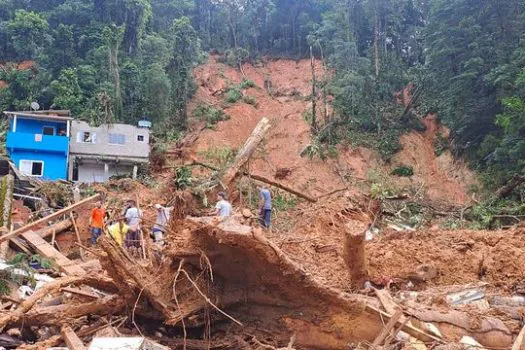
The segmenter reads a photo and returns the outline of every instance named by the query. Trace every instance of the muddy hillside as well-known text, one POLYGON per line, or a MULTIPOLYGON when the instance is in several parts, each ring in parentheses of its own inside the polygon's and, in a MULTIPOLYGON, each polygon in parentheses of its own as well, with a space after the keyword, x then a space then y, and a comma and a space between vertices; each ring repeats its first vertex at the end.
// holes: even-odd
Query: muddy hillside
MULTIPOLYGON (((422 350, 438 348, 521 349, 525 332, 521 331, 525 305, 525 273, 520 263, 525 256, 523 227, 513 226, 501 231, 453 230, 451 226, 468 216, 476 200, 471 190, 477 182, 476 176, 445 147, 436 155, 436 142, 448 142, 448 131, 434 114, 421 118, 427 129, 421 132, 411 131, 401 137, 402 150, 386 163, 372 149, 338 146, 334 155, 326 159, 304 156, 304 149, 312 142, 308 114, 311 109, 311 61, 275 60, 234 68, 213 57, 193 71, 198 88, 189 106, 190 130, 180 141, 172 142, 152 156, 151 172, 137 179, 114 179, 102 184, 78 187, 66 182, 48 183, 28 180, 35 191, 23 198, 14 198, 15 179, 9 175, 3 183, 5 198, 3 212, 13 225, 3 227, 0 242, 5 278, 10 281, 1 299, 0 344, 6 348, 43 349, 64 346, 74 350, 111 344, 126 349, 131 341, 138 342, 137 349, 336 349, 407 349, 422 350), (272 195, 271 228, 260 227, 258 204, 260 186, 270 189, 272 195), (100 237, 91 242, 92 211, 99 205, 109 213, 100 237), (232 203, 232 214, 220 217, 214 212, 219 193, 232 203), (413 175, 402 178, 391 173, 401 165, 413 168, 413 175), (129 211, 141 213, 138 227, 129 220, 129 211), (169 216, 159 237, 158 225, 165 209, 169 216), (40 203, 38 209, 28 198, 40 203)), ((315 66, 317 77, 326 73, 320 63, 315 66)))

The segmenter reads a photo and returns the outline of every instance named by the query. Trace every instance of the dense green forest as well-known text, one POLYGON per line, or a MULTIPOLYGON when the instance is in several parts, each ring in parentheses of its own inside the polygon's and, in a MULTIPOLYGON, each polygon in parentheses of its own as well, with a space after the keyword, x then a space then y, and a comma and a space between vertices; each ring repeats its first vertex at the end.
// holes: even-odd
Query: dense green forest
POLYGON ((415 83, 414 100, 419 115, 434 110, 452 130, 454 150, 457 155, 467 157, 475 168, 485 175, 486 183, 495 187, 504 184, 513 176, 525 173, 525 2, 518 0, 497 1, 493 0, 68 0, 0 0, 0 62, 36 61, 34 68, 28 71, 19 71, 5 64, 0 76, 9 86, 0 90, 1 109, 28 109, 30 101, 38 101, 44 108, 71 109, 75 115, 94 122, 121 120, 133 122, 144 116, 151 119, 161 130, 184 129, 187 123, 186 102, 195 89, 191 74, 191 69, 206 59, 206 54, 212 51, 221 53, 225 61, 231 65, 273 57, 302 58, 313 54, 335 72, 331 78, 317 81, 319 96, 333 95, 334 115, 317 118, 330 127, 314 129, 315 141, 324 144, 336 143, 346 138, 376 147, 386 158, 398 149, 397 137, 406 129, 422 127, 414 109, 403 110, 392 96, 410 82, 415 83))

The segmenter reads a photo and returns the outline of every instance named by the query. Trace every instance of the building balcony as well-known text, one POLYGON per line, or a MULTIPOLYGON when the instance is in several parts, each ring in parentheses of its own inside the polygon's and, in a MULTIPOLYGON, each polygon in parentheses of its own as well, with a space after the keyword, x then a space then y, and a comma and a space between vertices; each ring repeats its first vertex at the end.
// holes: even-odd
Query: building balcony
POLYGON ((55 136, 47 135, 16 132, 7 132, 6 148, 9 150, 17 150, 15 149, 46 152, 61 153, 67 156, 69 149, 69 138, 65 136, 55 136))

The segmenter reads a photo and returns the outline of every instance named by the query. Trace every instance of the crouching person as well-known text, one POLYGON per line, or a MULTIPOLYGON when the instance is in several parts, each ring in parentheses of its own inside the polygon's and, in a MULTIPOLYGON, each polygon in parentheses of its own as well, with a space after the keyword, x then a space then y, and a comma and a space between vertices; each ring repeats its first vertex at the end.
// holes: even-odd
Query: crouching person
POLYGON ((157 215, 155 224, 152 230, 154 240, 157 245, 162 246, 164 245, 164 235, 170 220, 171 214, 174 208, 172 207, 165 207, 159 204, 155 204, 154 207, 157 211, 157 215))

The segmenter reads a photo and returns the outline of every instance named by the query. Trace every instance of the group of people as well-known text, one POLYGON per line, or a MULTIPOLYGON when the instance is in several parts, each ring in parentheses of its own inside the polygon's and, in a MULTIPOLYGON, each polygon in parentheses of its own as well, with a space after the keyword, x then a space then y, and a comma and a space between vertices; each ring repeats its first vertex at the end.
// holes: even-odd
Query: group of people
MULTIPOLYGON (((109 234, 119 245, 130 249, 135 248, 140 248, 142 240, 141 225, 143 221, 143 213, 137 206, 136 201, 132 199, 127 199, 122 215, 111 220, 108 213, 101 202, 97 202, 91 212, 90 219, 91 242, 94 246, 98 239, 103 232, 109 234)), ((151 230, 154 241, 161 247, 164 243, 164 237, 173 207, 165 207, 159 204, 155 204, 154 207, 157 212, 156 220, 151 230)))
MULTIPOLYGON (((266 228, 271 228, 272 198, 271 191, 265 187, 261 186, 258 187, 259 193, 259 203, 258 207, 259 211, 259 221, 262 226, 266 228)), ((225 192, 219 192, 218 197, 218 201, 215 207, 214 215, 218 216, 222 218, 228 217, 232 215, 232 205, 228 202, 227 197, 225 192)))
MULTIPOLYGON (((142 243, 142 236, 141 225, 143 222, 143 213, 138 207, 136 201, 132 199, 128 199, 121 216, 111 219, 109 214, 106 210, 101 202, 97 202, 91 212, 89 226, 90 224, 91 242, 94 246, 98 239, 104 232, 111 236, 119 245, 131 250, 135 250, 140 248, 142 243)), ((164 236, 174 207, 166 207, 156 203, 153 207, 157 213, 156 219, 151 231, 154 242, 159 246, 164 246, 164 236)), ((259 221, 262 226, 269 229, 271 225, 272 199, 271 193, 266 187, 259 187, 259 221)), ((223 218, 230 217, 233 211, 231 203, 227 200, 227 196, 225 192, 219 192, 215 208, 214 215, 223 218)))

